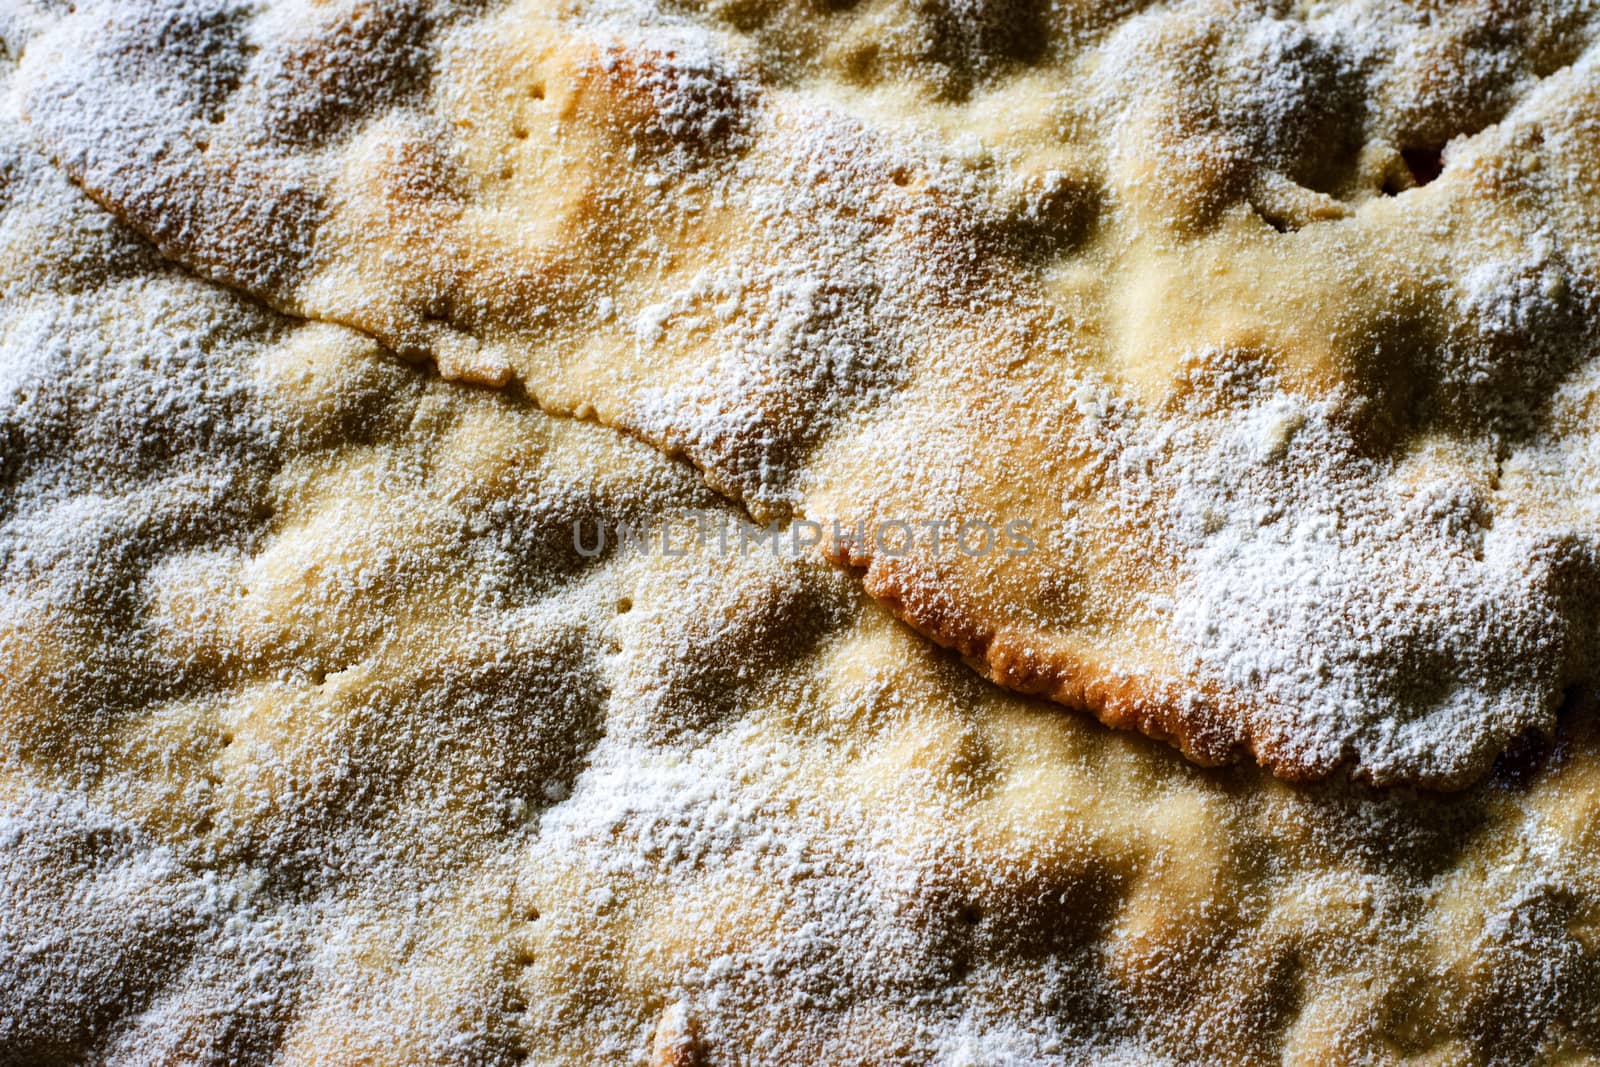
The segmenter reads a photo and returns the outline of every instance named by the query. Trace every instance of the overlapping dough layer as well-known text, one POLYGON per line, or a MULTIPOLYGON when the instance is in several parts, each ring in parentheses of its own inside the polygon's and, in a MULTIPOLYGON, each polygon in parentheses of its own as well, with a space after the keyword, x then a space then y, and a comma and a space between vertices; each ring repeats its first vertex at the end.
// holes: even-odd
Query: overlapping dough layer
POLYGON ((70 17, 16 16, 31 128, 85 186, 178 260, 300 316, 350 325, 453 379, 514 386, 548 410, 593 417, 686 456, 761 521, 803 518, 827 530, 829 554, 862 570, 867 591, 996 680, 1169 740, 1205 764, 1248 752, 1279 775, 1303 780, 1346 766, 1370 782, 1458 786, 1482 773, 1514 737, 1551 730, 1564 695, 1596 681, 1597 531, 1589 505, 1598 487, 1593 414, 1600 207, 1593 169, 1600 112, 1590 4, 1190 3, 1133 11, 1128 5, 715 3, 662 10, 626 4, 274 4, 82 3, 70 17), (964 555, 949 534, 967 522, 1032 530, 1035 552, 964 555), (897 519, 920 531, 909 552, 878 535, 897 519))
POLYGON ((1574 712, 1551 749, 1524 751, 1481 786, 1447 797, 1349 786, 1290 787, 1250 767, 1200 771, 1167 749, 984 684, 822 564, 754 555, 579 554, 569 527, 703 508, 743 523, 688 470, 602 428, 548 417, 518 397, 441 383, 405 366, 351 329, 289 320, 167 266, 10 137, 0 155, 0 476, 0 1049, 19 1062, 364 1064, 663 1063, 1552 1062, 1596 1054, 1600 981, 1600 749, 1590 711, 1574 712))

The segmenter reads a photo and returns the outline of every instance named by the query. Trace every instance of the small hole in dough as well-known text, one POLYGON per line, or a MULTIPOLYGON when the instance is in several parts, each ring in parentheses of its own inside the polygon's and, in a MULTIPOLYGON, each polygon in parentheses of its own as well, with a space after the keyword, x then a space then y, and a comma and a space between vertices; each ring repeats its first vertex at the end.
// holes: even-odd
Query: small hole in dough
POLYGON ((977 904, 969 904, 963 905, 958 914, 961 921, 965 924, 971 926, 977 925, 982 919, 982 910, 977 904))
POLYGON ((618 600, 616 606, 616 610, 618 614, 625 614, 631 611, 633 606, 632 600, 626 596, 618 600))
POLYGON ((1439 177, 1442 172, 1444 164, 1441 149, 1415 148, 1402 148, 1401 155, 1417 186, 1425 186, 1439 177))

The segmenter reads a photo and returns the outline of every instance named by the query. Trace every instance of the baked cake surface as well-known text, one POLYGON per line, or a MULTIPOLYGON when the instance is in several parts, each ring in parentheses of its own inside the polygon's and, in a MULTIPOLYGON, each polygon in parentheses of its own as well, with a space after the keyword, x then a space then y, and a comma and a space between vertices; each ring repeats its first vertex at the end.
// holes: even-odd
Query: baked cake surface
MULTIPOLYGON (((675 44, 635 12, 398 9, 251 14, 152 3, 119 8, 94 57, 68 51, 104 13, 16 7, 0 19, 10 65, 0 129, 0 1059, 21 1063, 555 1063, 1574 1062, 1600 1047, 1600 754, 1586 664, 1592 644, 1593 408, 1581 159, 1540 147, 1544 193, 1486 190, 1482 213, 1456 215, 1473 137, 1452 146, 1427 187, 1389 194, 1331 186, 1344 211, 1240 237, 1256 193, 1146 221, 1096 215, 1067 246, 1047 200, 992 233, 1002 189, 1025 165, 982 139, 1051 97, 1015 11, 720 9, 684 13, 675 44), (1059 488, 1086 419, 1123 434, 1078 492, 1079 530, 1111 551, 1174 552, 1173 614, 1206 607, 1226 641, 1229 604, 1344 650, 1342 626, 1401 621, 1332 676, 1365 701, 1349 715, 1435 739, 1409 688, 1478 669, 1437 754, 1379 736, 1348 752, 1364 778, 1474 782, 1451 794, 1274 777, 1325 774, 1343 757, 1312 758, 1332 712, 1291 700, 1280 675, 1204 677, 1207 733, 1176 738, 1206 759, 1248 742, 1269 766, 1198 767, 1165 746, 988 683, 895 620, 905 615, 1009 682, 1118 716, 1166 714, 1132 670, 1100 705, 997 667, 995 641, 968 648, 947 629, 980 617, 906 593, 928 581, 991 621, 1036 608, 1014 592, 1069 559, 1085 570, 1054 595, 1108 604, 1149 594, 1107 561, 1042 546, 996 575, 963 556, 854 557, 866 582, 815 558, 678 540, 681 556, 617 544, 623 525, 706 523, 754 539, 758 519, 886 514, 933 499, 1013 517, 1059 488), (338 181, 314 194, 325 221, 305 229, 256 148, 230 156, 229 110, 211 115, 219 178, 186 187, 166 132, 79 139, 87 125, 186 115, 190 91, 96 94, 222 63, 233 31, 250 47, 227 95, 278 84, 319 132, 282 155, 312 189, 326 172, 402 186, 456 134, 383 142, 384 122, 429 121, 450 46, 484 79, 543 41, 579 72, 540 83, 551 107, 595 89, 604 121, 566 112, 568 190, 616 206, 539 247, 618 270, 612 315, 636 349, 554 301, 541 313, 600 338, 591 353, 470 324, 510 322, 483 269, 407 336, 404 313, 438 257, 492 255, 429 219, 426 183, 413 216, 349 193, 368 240, 336 239, 338 181), (1136 283, 1100 257, 1149 255, 1139 287, 1301 239, 1360 245, 1366 212, 1387 212, 1399 250, 1362 282, 1421 302, 1409 329, 1459 329, 1492 378, 1452 383, 1409 364, 1389 387, 1429 381, 1425 429, 1341 407, 1350 381, 1300 379, 1278 340, 1264 298, 1216 295, 1213 312, 1127 313, 1151 331, 1204 335, 1243 314, 1266 341, 1118 371, 1102 304, 1136 283), (664 186, 724 164, 731 227, 776 168, 736 171, 756 152, 820 153, 806 177, 818 199, 875 176, 837 122, 877 145, 931 203, 864 217, 849 238, 878 289, 795 289, 824 236, 774 237, 749 264, 703 233, 672 245, 681 196, 642 212, 644 169, 595 139, 655 121, 664 186), (1187 555, 1162 480, 1179 458, 1299 517, 1351 500, 1342 442, 1358 451, 1373 501, 1405 501, 1375 533, 1350 509, 1275 557, 1224 522, 1212 557, 1187 555), (766 116, 711 130, 730 158, 701 165, 678 157, 677 93, 746 107, 804 92, 816 128, 763 142, 766 116), (1435 316, 1479 267, 1483 231, 1515 251, 1543 230, 1547 256, 1493 330, 1435 316), (655 340, 626 301, 686 284, 670 259, 700 255, 771 274, 721 323, 718 290, 664 310, 655 340), (1286 750, 1264 747, 1231 691, 1307 712, 1286 750), (676 61, 750 64, 710 86, 640 74, 645 43, 676 61), (1060 452, 1026 443, 1055 389, 1081 377, 1060 452), (1200 602, 1193 572, 1227 548, 1256 583, 1200 602), (988 269, 1019 272, 1007 300, 956 307, 947 287, 988 269), (609 76, 664 95, 619 121, 609 76), (1429 246, 1396 232, 1412 211, 1455 222, 1429 246), (296 64, 270 53, 278 32, 318 40, 296 64), (934 291, 944 311, 898 305, 900 285, 934 291), (881 335, 931 340, 874 363, 881 335), (1006 333, 1023 282, 1037 287, 1026 321, 1006 333), (1549 726, 1483 769, 1515 728, 1549 726), (1302 614, 1282 620, 1276 581, 1302 614), (950 125, 910 129, 920 108, 950 125)), ((1518 107, 1579 108, 1586 85, 1573 10, 1535 64, 1553 103, 1511 62, 1455 105, 1489 109, 1476 138, 1499 137, 1518 107)), ((1386 41, 1397 53, 1458 55, 1437 93, 1477 70, 1472 48, 1538 57, 1537 15, 1497 6, 1386 41)), ((495 268, 537 270, 597 301, 527 249, 560 206, 532 186, 495 268)), ((1185 8, 1101 26, 1076 14, 1085 56, 1136 32, 1184 42, 1185 8)), ((767 190, 811 226, 834 209, 767 190)), ((1274 299, 1292 308, 1298 267, 1286 258, 1274 299)), ((1109 619, 1082 640, 1132 640, 1109 619)), ((1110 93, 1131 109, 1155 79, 1110 93)), ((1587 128, 1538 125, 1544 145, 1587 128)))

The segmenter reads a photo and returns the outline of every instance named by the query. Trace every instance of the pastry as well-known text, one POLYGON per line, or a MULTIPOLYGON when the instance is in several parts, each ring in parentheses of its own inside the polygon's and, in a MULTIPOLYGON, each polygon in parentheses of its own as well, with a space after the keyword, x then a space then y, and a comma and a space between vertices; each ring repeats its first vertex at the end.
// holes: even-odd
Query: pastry
MULTIPOLYGON (((1600 1050, 1600 747, 1591 688, 1575 684, 1552 728, 1513 741, 1478 780, 1448 794, 1351 779, 1292 784, 1250 763, 1202 768, 1166 745, 988 682, 895 618, 907 606, 796 542, 807 507, 736 490, 698 450, 691 464, 590 420, 565 417, 528 385, 472 386, 361 328, 268 307, 114 218, 46 155, 20 113, 39 83, 10 73, 39 59, 58 11, 15 7, 0 20, 0 599, 0 1062, 140 1064, 884 1064, 1580 1062, 1600 1050)), ((1507 437, 1492 491, 1497 527, 1569 532, 1546 556, 1558 605, 1532 633, 1576 658, 1551 677, 1582 679, 1586 532, 1595 528, 1593 369, 1580 359, 1561 377, 1538 421, 1507 437)), ((854 55, 879 39, 876 64, 905 91, 960 96, 1010 69, 985 58, 1017 15, 923 12, 942 31, 895 36, 890 18, 808 44, 854 55)), ((787 48, 822 16, 796 8, 759 25, 732 9, 713 13, 802 71, 841 60, 787 48)), ((1281 414, 1245 376, 1233 411, 1194 415, 1242 451, 1281 414)), ((1419 483, 1467 463, 1442 439, 1404 469, 1419 483)), ((1402 523, 1469 540, 1447 498, 1402 523)), ((1351 611, 1385 591, 1344 588, 1351 611)))
POLYGON ((688 458, 761 524, 800 522, 894 612, 998 682, 1170 741, 1198 763, 1249 755, 1291 780, 1348 772, 1375 784, 1465 785, 1519 736, 1549 733, 1564 698, 1596 680, 1596 525, 1567 502, 1596 479, 1591 421, 1599 206, 1590 169, 1599 108, 1588 6, 1567 3, 1466 5, 1193 3, 1150 9, 864 4, 813 12, 782 4, 654 6, 515 4, 89 3, 29 20, 18 80, 30 129, 84 187, 180 263, 301 317, 347 325, 455 380, 514 389, 549 411, 600 420, 688 458))

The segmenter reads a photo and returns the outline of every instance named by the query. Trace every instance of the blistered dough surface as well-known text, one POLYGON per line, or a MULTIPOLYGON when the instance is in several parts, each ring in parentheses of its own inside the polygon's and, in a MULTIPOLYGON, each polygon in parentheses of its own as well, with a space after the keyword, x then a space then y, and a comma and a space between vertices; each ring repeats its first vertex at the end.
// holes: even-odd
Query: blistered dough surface
MULTIPOLYGON (((1252 767, 1200 770, 1167 748, 984 683, 819 560, 576 551, 571 522, 618 523, 695 508, 746 523, 690 470, 604 428, 542 414, 526 398, 439 382, 343 326, 296 321, 175 269, 77 192, 5 126, 0 161, 0 870, 0 1049, 17 1062, 363 1064, 1110 1063, 1550 1062, 1595 1055, 1600 1043, 1600 747, 1589 708, 1572 708, 1551 747, 1522 749, 1487 781, 1449 797, 1344 784, 1292 787, 1252 767)), ((1549 456, 1532 452, 1507 474, 1537 482, 1549 456)))
POLYGON ((867 592, 996 681, 1170 741, 1201 764, 1250 755, 1282 777, 1313 780, 1345 767, 1366 781, 1456 787, 1479 777, 1517 736, 1550 733, 1565 695, 1596 682, 1596 522, 1597 461, 1592 408, 1600 210, 1594 167, 1600 118, 1592 4, 1562 1, 1479 4, 1191 2, 1165 5, 683 3, 168 3, 95 2, 14 19, 29 129, 87 189, 180 262, 302 317, 348 325, 452 380, 511 386, 547 410, 598 419, 687 458, 757 519, 817 522, 828 554, 859 569, 867 592), (1032 552, 961 553, 950 534, 969 523, 1031 531, 1032 552), (908 550, 884 535, 897 521, 918 531, 908 550))

